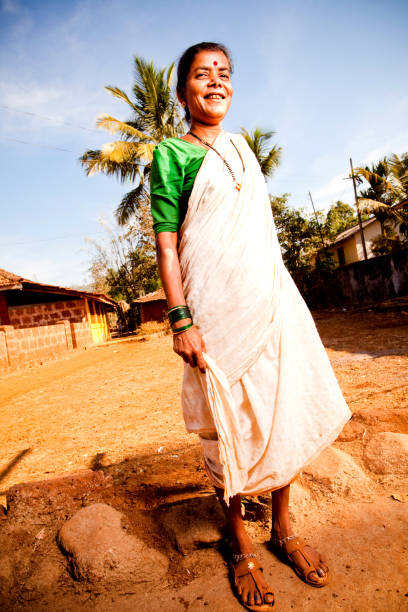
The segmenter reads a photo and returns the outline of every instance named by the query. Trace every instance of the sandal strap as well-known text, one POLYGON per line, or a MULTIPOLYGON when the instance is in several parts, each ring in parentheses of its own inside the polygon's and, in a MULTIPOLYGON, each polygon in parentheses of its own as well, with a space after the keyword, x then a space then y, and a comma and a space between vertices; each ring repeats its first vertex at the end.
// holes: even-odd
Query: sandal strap
POLYGON ((274 592, 268 587, 263 586, 258 582, 257 577, 253 574, 257 570, 264 570, 256 557, 252 557, 249 559, 244 559, 233 566, 233 570, 235 578, 235 583, 238 577, 239 578, 250 574, 255 584, 257 590, 263 602, 265 594, 271 594, 274 598, 274 592))
POLYGON ((304 549, 306 542, 296 535, 288 536, 280 540, 273 534, 271 534, 270 543, 271 541, 272 546, 279 548, 282 554, 285 554, 292 564, 299 575, 301 574, 308 583, 317 585, 321 581, 317 581, 310 577, 313 572, 319 575, 313 562, 309 555, 304 549), (302 567, 292 559, 292 554, 298 552, 303 556, 304 560, 308 563, 308 567, 302 567))
POLYGON ((305 541, 298 537, 296 537, 285 543, 284 542, 283 547, 287 554, 291 555, 293 553, 297 551, 301 552, 305 545, 305 541))
MULTIPOLYGON (((243 559, 236 564, 231 566, 234 574, 235 582, 236 587, 237 585, 237 579, 246 575, 251 575, 254 582, 257 590, 263 602, 265 595, 270 594, 275 599, 275 594, 268 586, 264 586, 259 583, 254 573, 258 569, 262 571, 264 570, 254 554, 250 553, 247 558, 243 559)), ((272 605, 268 604, 272 610, 274 606, 274 602, 272 605)))
MULTIPOLYGON (((296 537, 285 543, 284 546, 286 552, 290 557, 294 552, 299 552, 303 557, 310 567, 305 568, 300 566, 296 564, 298 571, 300 571, 307 580, 312 572, 317 573, 316 569, 312 560, 304 549, 306 544, 304 540, 300 538, 296 537)), ((293 560, 292 558, 292 562, 295 563, 293 560)))
POLYGON ((233 567, 234 574, 236 578, 245 576, 246 575, 251 574, 255 581, 257 588, 260 589, 255 578, 253 575, 253 572, 259 569, 262 570, 261 565, 256 557, 253 557, 249 559, 244 559, 240 561, 236 564, 233 567))

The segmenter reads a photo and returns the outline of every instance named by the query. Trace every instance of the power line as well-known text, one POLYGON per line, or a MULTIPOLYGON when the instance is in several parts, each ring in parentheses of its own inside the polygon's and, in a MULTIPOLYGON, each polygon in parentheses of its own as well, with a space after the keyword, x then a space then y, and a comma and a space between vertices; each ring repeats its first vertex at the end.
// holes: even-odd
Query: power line
POLYGON ((0 105, 0 108, 4 109, 8 111, 27 115, 29 116, 41 118, 41 119, 67 126, 72 127, 86 131, 94 132, 98 132, 100 131, 94 128, 90 128, 62 120, 34 113, 30 111, 26 111, 14 108, 4 105, 0 105))
POLYGON ((74 151, 67 149, 39 143, 35 143, 22 140, 13 138, 1 137, 0 138, 0 139, 6 141, 15 142, 21 144, 33 146, 38 146, 38 147, 51 149, 59 151, 64 152, 74 153, 74 151))
MULTIPOLYGON (((0 244, 0 247, 19 246, 23 246, 28 244, 41 243, 64 239, 73 237, 77 237, 79 236, 84 238, 88 237, 81 234, 68 234, 70 235, 56 236, 45 239, 34 240, 30 240, 23 242, 14 242, 10 243, 0 244)), ((103 235, 104 232, 94 232, 87 235, 92 236, 103 235)))

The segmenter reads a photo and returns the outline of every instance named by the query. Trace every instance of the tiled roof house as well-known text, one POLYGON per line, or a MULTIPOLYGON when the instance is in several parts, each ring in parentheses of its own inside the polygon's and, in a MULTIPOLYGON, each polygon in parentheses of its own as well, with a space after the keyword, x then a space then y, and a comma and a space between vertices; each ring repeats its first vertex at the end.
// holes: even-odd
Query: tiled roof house
POLYGON ((0 268, 0 371, 29 365, 53 358, 70 349, 83 347, 108 339, 110 334, 106 312, 115 310, 116 302, 106 295, 83 291, 32 281, 0 268))

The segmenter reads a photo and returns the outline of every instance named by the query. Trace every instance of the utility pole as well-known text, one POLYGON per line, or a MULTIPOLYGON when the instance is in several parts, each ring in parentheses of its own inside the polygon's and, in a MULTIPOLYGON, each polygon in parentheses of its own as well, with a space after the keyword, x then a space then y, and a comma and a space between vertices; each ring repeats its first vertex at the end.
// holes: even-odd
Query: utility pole
POLYGON ((354 190, 355 200, 360 231, 361 238, 363 249, 364 255, 364 259, 367 260, 368 259, 364 234, 361 217, 359 208, 357 192, 356 188, 355 177, 353 167, 352 160, 350 157, 351 176, 353 183, 354 190))
POLYGON ((327 248, 326 247, 324 240, 320 223, 315 209, 312 197, 310 192, 309 190, 309 195, 312 205, 313 209, 316 219, 317 225, 318 227, 321 240, 323 249, 327 248))

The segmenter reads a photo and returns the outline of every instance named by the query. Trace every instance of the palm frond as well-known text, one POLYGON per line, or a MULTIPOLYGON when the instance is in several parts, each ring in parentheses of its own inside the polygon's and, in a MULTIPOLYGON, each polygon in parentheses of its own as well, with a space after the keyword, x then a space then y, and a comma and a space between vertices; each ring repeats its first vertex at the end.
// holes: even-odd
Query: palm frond
POLYGON ((91 176, 100 172, 110 176, 114 176, 122 182, 129 181, 127 180, 134 182, 143 170, 144 165, 136 160, 123 162, 118 162, 104 155, 101 150, 87 150, 79 160, 85 169, 86 175, 91 176))
POLYGON ((137 138, 141 140, 145 140, 149 138, 143 132, 126 122, 121 121, 109 115, 102 113, 97 117, 96 125, 98 128, 102 128, 106 130, 112 134, 119 134, 126 137, 131 138, 137 138))
POLYGON ((408 197, 408 153, 402 153, 400 157, 396 154, 392 154, 388 159, 388 163, 390 168, 391 174, 390 180, 394 179, 395 183, 396 183, 395 187, 400 190, 400 195, 399 193, 401 199, 408 197))
POLYGON ((369 198, 363 197, 358 197, 358 207, 360 212, 373 213, 373 214, 378 211, 389 211, 391 206, 380 201, 369 198))
POLYGON ((103 145, 101 152, 101 160, 113 161, 119 163, 132 163, 130 162, 145 163, 151 161, 152 155, 152 151, 154 147, 151 143, 122 141, 114 141, 103 145))
POLYGON ((137 187, 125 194, 115 212, 115 216, 119 224, 120 225, 124 225, 129 222, 130 218, 135 215, 140 204, 144 203, 147 196, 144 177, 141 177, 140 181, 137 187))
POLYGON ((105 86, 105 89, 115 97, 116 97, 127 103, 135 112, 137 112, 137 108, 124 91, 117 87, 113 86, 105 86))
POLYGON ((276 132, 272 131, 263 131, 256 127, 251 133, 241 126, 241 133, 250 148, 253 152, 259 163, 262 171, 265 177, 270 177, 280 162, 282 149, 274 145, 269 151, 269 142, 276 132))
POLYGON ((387 190, 392 190, 393 188, 389 181, 384 177, 375 172, 371 171, 367 168, 358 167, 354 170, 355 174, 356 174, 362 177, 371 185, 381 185, 387 190))
POLYGON ((261 169, 264 175, 268 177, 272 176, 273 173, 280 163, 282 151, 282 148, 275 145, 266 156, 262 161, 261 165, 261 169))

